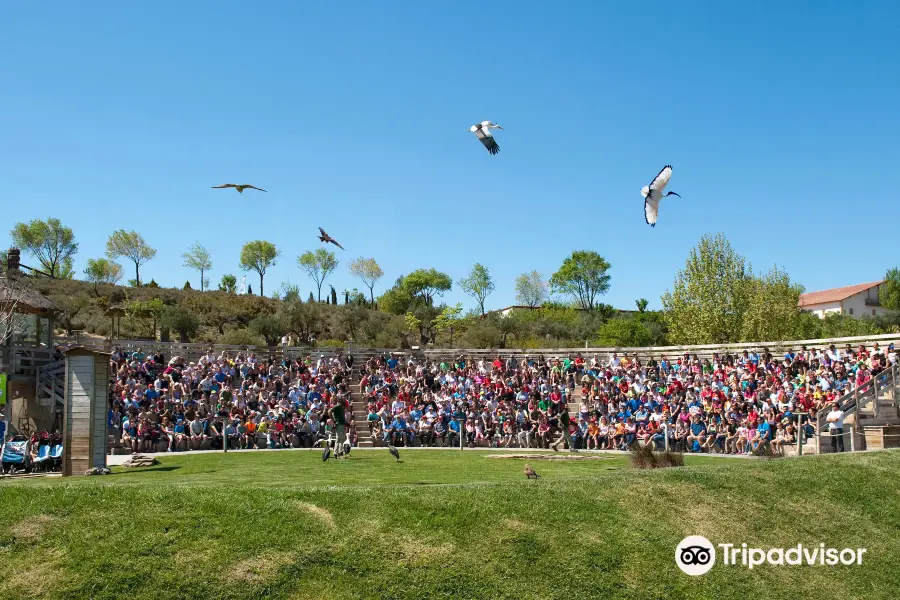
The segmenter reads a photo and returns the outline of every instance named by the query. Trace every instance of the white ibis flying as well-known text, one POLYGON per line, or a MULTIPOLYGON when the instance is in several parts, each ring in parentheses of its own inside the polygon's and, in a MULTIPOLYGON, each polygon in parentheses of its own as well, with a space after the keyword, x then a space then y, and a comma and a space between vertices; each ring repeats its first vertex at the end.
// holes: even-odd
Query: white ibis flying
POLYGON ((655 227, 658 218, 659 204, 661 199, 670 195, 674 195, 680 198, 680 195, 674 192, 662 193, 668 183, 672 173, 672 166, 667 164, 659 173, 649 185, 642 188, 641 193, 645 200, 644 208, 646 221, 651 227, 655 227))
POLYGON ((319 227, 320 234, 319 239, 322 243, 331 243, 335 245, 343 250, 344 248, 333 238, 326 233, 323 228, 319 227))
POLYGON ((266 192, 266 190, 247 184, 231 184, 227 184, 212 186, 213 189, 234 188, 241 194, 245 189, 254 189, 259 191, 266 192))
POLYGON ((485 121, 472 126, 469 131, 474 133, 492 155, 496 155, 499 151, 499 147, 489 130, 495 128, 503 130, 502 127, 489 121, 485 121))

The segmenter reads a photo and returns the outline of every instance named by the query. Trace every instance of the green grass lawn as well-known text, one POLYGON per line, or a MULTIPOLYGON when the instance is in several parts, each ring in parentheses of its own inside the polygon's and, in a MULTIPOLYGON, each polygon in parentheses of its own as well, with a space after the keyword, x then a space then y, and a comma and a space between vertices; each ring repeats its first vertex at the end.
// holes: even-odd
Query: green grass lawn
POLYGON ((322 464, 319 453, 303 451, 164 456, 160 467, 93 478, 5 480, 0 483, 0 591, 6 597, 91 598, 429 598, 897 598, 900 563, 900 452, 814 457, 793 460, 727 461, 690 457, 685 468, 648 471, 628 470, 626 457, 580 462, 530 461, 543 478, 528 482, 522 473, 523 460, 490 458, 485 451, 403 451, 403 462, 396 464, 386 451, 355 451, 349 459, 322 464), (717 564, 707 575, 693 578, 682 573, 673 561, 677 543, 690 534, 704 535, 715 544, 727 542, 764 547, 814 545, 869 548, 862 566, 812 566, 737 568, 717 564))

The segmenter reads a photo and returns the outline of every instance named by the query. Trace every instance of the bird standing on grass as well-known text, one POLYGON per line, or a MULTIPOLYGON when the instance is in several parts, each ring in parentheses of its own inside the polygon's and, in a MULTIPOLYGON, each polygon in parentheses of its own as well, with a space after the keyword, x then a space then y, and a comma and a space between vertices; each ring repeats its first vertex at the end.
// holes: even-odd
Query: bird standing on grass
POLYGON ((489 121, 484 121, 480 123, 472 126, 469 131, 474 133, 492 155, 496 155, 499 151, 499 147, 489 130, 493 128, 502 129, 502 127, 489 121))
POLYGON ((659 204, 662 198, 672 195, 674 195, 680 198, 680 195, 674 192, 662 193, 668 183, 672 173, 672 166, 667 164, 654 179, 649 186, 644 186, 641 190, 641 194, 645 200, 645 220, 651 227, 655 227, 658 218, 659 204))
POLYGON ((329 459, 331 454, 331 450, 329 446, 326 444, 325 448, 322 455, 322 461, 325 462, 329 459))
POLYGON ((213 189, 234 188, 241 194, 245 189, 254 189, 259 191, 266 192, 266 190, 247 184, 230 184, 225 184, 216 186, 212 186, 213 189))
POLYGON ((400 462, 400 456, 398 451, 393 445, 389 445, 388 447, 389 451, 390 454, 395 458, 397 462, 400 462))
POLYGON ((326 233, 323 228, 319 227, 320 234, 319 239, 322 243, 331 243, 335 245, 343 250, 344 248, 333 238, 326 233))
POLYGON ((524 469, 525 474, 528 479, 534 478, 536 479, 541 477, 537 474, 529 464, 525 464, 524 469))

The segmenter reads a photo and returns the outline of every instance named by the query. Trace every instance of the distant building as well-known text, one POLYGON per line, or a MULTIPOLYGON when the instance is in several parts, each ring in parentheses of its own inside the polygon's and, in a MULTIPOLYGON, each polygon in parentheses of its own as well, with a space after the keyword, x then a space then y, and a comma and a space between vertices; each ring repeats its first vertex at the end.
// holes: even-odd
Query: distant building
POLYGON ((799 300, 799 306, 802 310, 811 312, 822 318, 831 313, 847 315, 859 318, 866 316, 874 316, 883 314, 888 311, 881 306, 879 299, 879 292, 884 284, 884 280, 874 282, 801 294, 799 300))

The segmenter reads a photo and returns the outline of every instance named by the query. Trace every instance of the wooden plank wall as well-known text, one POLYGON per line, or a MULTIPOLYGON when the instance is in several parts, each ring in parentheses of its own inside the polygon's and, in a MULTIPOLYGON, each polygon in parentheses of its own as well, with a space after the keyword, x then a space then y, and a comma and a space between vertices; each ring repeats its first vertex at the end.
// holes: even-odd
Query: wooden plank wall
POLYGON ((93 355, 78 355, 68 357, 66 371, 66 393, 64 429, 64 475, 81 475, 91 466, 91 424, 93 410, 95 370, 93 355))
POLYGON ((92 402, 93 412, 92 416, 93 430, 91 449, 91 455, 92 459, 88 468, 95 467, 106 467, 106 462, 108 438, 107 433, 107 415, 109 376, 109 366, 106 355, 95 355, 93 359, 94 375, 93 380, 94 384, 92 402))

